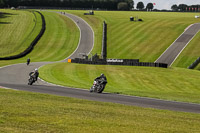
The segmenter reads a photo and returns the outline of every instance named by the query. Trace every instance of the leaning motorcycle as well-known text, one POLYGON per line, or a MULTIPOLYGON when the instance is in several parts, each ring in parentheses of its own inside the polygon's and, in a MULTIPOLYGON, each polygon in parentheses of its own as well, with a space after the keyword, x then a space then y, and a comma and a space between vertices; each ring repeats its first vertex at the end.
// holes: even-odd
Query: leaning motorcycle
POLYGON ((34 75, 32 71, 29 75, 28 84, 28 85, 32 85, 35 81, 34 75))
POLYGON ((96 79, 95 81, 94 79, 93 85, 90 89, 90 92, 93 92, 102 93, 105 88, 105 86, 107 82, 106 80, 102 79, 96 79))

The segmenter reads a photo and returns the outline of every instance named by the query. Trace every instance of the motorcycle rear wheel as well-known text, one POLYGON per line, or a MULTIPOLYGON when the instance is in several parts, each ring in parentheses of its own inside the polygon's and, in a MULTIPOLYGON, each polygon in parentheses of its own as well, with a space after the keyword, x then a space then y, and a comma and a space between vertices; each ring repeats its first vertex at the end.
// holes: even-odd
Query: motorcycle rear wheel
POLYGON ((102 93, 105 87, 103 84, 100 84, 99 87, 96 88, 96 92, 98 93, 102 93))

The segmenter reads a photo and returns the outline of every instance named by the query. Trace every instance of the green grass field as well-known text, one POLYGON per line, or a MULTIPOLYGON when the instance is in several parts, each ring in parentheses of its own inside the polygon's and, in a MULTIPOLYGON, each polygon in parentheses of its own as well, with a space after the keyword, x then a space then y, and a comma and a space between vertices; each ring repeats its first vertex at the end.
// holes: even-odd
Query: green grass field
MULTIPOLYGON (((18 63, 21 62, 26 62, 27 57, 32 59, 30 60, 36 62, 41 61, 57 61, 62 60, 69 56, 76 48, 78 46, 79 38, 80 33, 79 30, 74 23, 68 18, 59 14, 51 12, 42 12, 45 18, 46 22, 46 30, 43 36, 39 42, 36 45, 31 53, 24 57, 20 59, 9 61, 0 61, 0 66, 1 66, 18 63)), ((0 26, 4 27, 4 25, 0 23, 0 26)), ((20 35, 23 36, 23 34, 20 35)))
POLYGON ((45 17, 46 23, 46 29, 45 33, 41 39, 38 43, 36 47, 33 52, 32 51, 30 55, 27 55, 34 61, 57 61, 62 60, 66 58, 75 50, 78 45, 79 40, 79 36, 80 34, 78 29, 74 23, 68 18, 64 16, 60 15, 56 13, 50 12, 42 12, 45 17))
POLYGON ((36 11, 35 14, 30 11, 23 11, 17 10, 19 11, 13 10, 0 10, 0 12, 2 12, 0 16, 0 40, 0 57, 4 57, 18 54, 26 49, 34 39, 40 31, 42 22, 41 19, 41 17, 36 11))
POLYGON ((105 91, 107 92, 116 93, 146 97, 150 97, 155 98, 169 100, 189 102, 200 103, 200 89, 198 89, 200 85, 199 79, 200 73, 198 71, 176 68, 167 69, 161 68, 138 67, 124 66, 107 66, 99 65, 101 66, 89 65, 84 65, 64 63, 59 63, 57 64, 51 64, 41 68, 40 71, 40 77, 45 80, 52 83, 72 87, 89 89, 92 85, 94 79, 102 73, 103 73, 107 76, 108 82, 105 91))
MULTIPOLYGON (((200 120, 199 114, 175 112, 171 111, 143 108, 108 103, 96 102, 42 94, 0 89, 0 132, 81 132, 176 132, 200 132, 199 124, 200 120)), ((48 65, 39 69, 41 78, 53 83, 80 88, 89 89, 91 86, 94 78, 104 72, 108 79, 108 83, 105 90, 107 92, 124 94, 187 102, 199 103, 200 99, 199 80, 200 72, 196 70, 189 70, 175 67, 185 67, 198 56, 198 48, 192 49, 199 43, 198 38, 199 34, 188 46, 172 68, 166 69, 160 68, 117 66, 103 66, 85 65, 62 63, 48 65), (188 59, 183 59, 190 52, 188 59)), ((184 30, 189 25, 198 21, 192 13, 176 13, 134 12, 108 12, 101 11, 95 12, 95 16, 84 16, 82 11, 67 11, 65 12, 73 13, 82 17, 92 26, 95 32, 95 45, 93 53, 100 53, 101 48, 102 26, 102 21, 105 20, 108 24, 108 54, 109 58, 138 58, 142 61, 155 61, 160 55, 184 30), (129 22, 129 16, 142 18, 145 22, 129 22)), ((26 58, 30 57, 32 61, 55 61, 64 59, 72 53, 77 46, 79 37, 79 31, 75 24, 69 19, 55 13, 42 11, 47 23, 47 29, 44 35, 30 54, 20 59, 9 61, 0 61, 0 66, 22 62, 26 62, 26 58)), ((0 27, 4 27, 6 24, 0 23, 0 27)), ((28 33, 24 33, 20 35, 28 35, 28 33)), ((1 23, 4 19, 0 18, 1 23)))
MULTIPOLYGON (((199 56, 200 58, 200 53, 199 55, 200 49, 200 40, 199 42, 200 35, 200 31, 194 38, 183 51, 174 63, 172 67, 179 67, 186 68, 190 66, 199 56)), ((195 68, 198 70, 200 70, 200 67, 198 66, 195 68)))
MULTIPOLYGON (((66 12, 72 13, 77 15, 83 18, 91 25, 95 32, 95 46, 92 54, 98 53, 99 55, 101 52, 102 25, 102 23, 105 20, 108 24, 108 58, 129 58, 134 59, 138 58, 140 61, 153 62, 157 59, 166 48, 183 32, 185 28, 191 24, 199 21, 198 19, 194 19, 194 13, 170 13, 148 12, 123 12, 101 11, 96 11, 94 16, 83 15, 84 11, 71 11, 67 10, 66 12), (128 18, 131 16, 142 18, 145 22, 130 22, 128 18)), ((44 35, 46 35, 41 41, 41 43, 45 43, 40 49, 39 53, 43 53, 47 52, 47 49, 51 48, 55 42, 59 42, 63 44, 64 39, 55 35, 54 39, 48 40, 49 34, 53 33, 55 32, 48 32, 50 31, 62 30, 55 26, 59 23, 54 20, 50 20, 54 26, 48 25, 52 28, 44 35), (40 51, 44 49, 45 46, 45 51, 40 51)), ((189 45, 191 48, 186 52, 187 55, 183 54, 182 57, 183 61, 176 61, 174 67, 186 67, 194 61, 198 55, 193 55, 193 53, 198 53, 198 34, 196 41, 189 45), (191 49, 195 46, 197 49, 191 49), (187 57, 190 52, 190 58, 187 57), (186 57, 187 61, 184 60, 186 57)), ((36 62, 38 58, 41 61, 56 60, 60 60, 64 58, 65 52, 61 51, 62 54, 59 55, 63 56, 55 58, 54 53, 51 49, 49 52, 54 56, 47 57, 44 55, 42 59, 37 57, 33 57, 36 62)), ((77 42, 71 42, 75 44, 78 43, 78 32, 75 38, 69 32, 67 36, 73 39, 68 39, 71 41, 77 41, 77 42)), ((46 14, 46 19, 50 19, 50 16, 46 14)), ((64 31, 59 31, 59 33, 65 35, 64 31)), ((64 46, 60 46, 56 47, 58 52, 59 48, 64 46)), ((58 15, 52 15, 51 17, 56 16, 58 17, 58 15)), ((69 49, 73 46, 76 45, 71 45, 69 49)), ((48 14, 54 14, 53 12, 48 14)), ((55 19, 59 21, 61 19, 55 19)), ((62 29, 67 28, 66 26, 62 29)), ((69 46, 64 45, 68 48, 69 46)))
MULTIPOLYGON (((82 65, 74 67, 74 65, 66 65, 72 73, 66 75, 62 75, 67 69, 63 69, 59 70, 60 67, 66 67, 62 64, 61 66, 50 66, 50 68, 46 67, 42 68, 41 73, 42 76, 45 80, 59 84, 81 88, 88 88, 91 86, 92 80, 102 72, 109 73, 110 69, 114 71, 109 78, 111 82, 108 84, 107 91, 115 93, 119 93, 133 95, 152 97, 171 100, 194 102, 199 103, 198 77, 198 75, 195 75, 196 71, 190 71, 175 68, 171 69, 143 68, 139 69, 136 66, 131 70, 132 66, 128 70, 130 71, 125 71, 123 67, 112 67, 107 70, 108 66, 99 68, 95 66, 91 67, 82 65), (94 73, 87 83, 84 81, 88 76, 90 69, 94 70, 94 73), (64 79, 69 79, 74 77, 79 80, 70 82, 64 79), (188 73, 185 77, 181 78, 179 75, 183 74, 188 73), (86 70, 85 73, 79 74, 81 69, 86 70), (188 82, 187 80, 191 75, 194 76, 188 82), (123 78, 123 82, 119 83, 119 78, 123 78), (56 71, 56 74, 52 75, 52 71, 56 71), (168 80, 168 77, 172 77, 172 80, 168 80), (138 71, 134 74, 136 67, 138 71), (115 75, 116 70, 119 76, 115 75), (174 84, 176 80, 179 84, 174 84)), ((140 49, 140 51, 137 55, 143 58, 141 54, 145 51, 142 50, 143 45, 147 46, 148 43, 140 42, 142 36, 145 41, 143 33, 148 34, 147 41, 149 37, 156 41, 157 34, 170 34, 163 43, 173 41, 171 38, 179 36, 182 31, 189 25, 196 22, 198 20, 193 18, 193 13, 178 13, 134 12, 106 12, 101 11, 95 12, 95 16, 84 16, 82 11, 66 11, 68 12, 76 14, 84 18, 95 30, 95 36, 102 30, 101 21, 105 20, 108 24, 108 32, 109 30, 108 40, 114 36, 118 39, 116 36, 120 36, 125 35, 127 30, 135 31, 135 30, 139 32, 137 37, 134 41, 135 33, 130 32, 133 37, 124 38, 124 40, 130 39, 131 41, 128 47, 133 45, 137 45, 136 48, 140 49), (129 16, 137 16, 143 19, 144 22, 129 22, 129 16), (126 28, 121 27, 122 31, 118 32, 118 26, 122 25, 129 28, 126 28), (154 30, 157 32, 156 35, 150 33, 154 30), (139 43, 132 44, 135 40, 139 43), (135 27, 139 27, 138 30, 134 29, 135 27), (168 32, 173 30, 173 34, 168 32), (146 29, 141 28, 146 26, 146 29), (111 35, 112 32, 116 33, 111 35)), ((19 60, 12 61, 12 63, 25 61, 28 56, 34 61, 52 61, 64 59, 66 57, 76 48, 78 41, 79 33, 77 28, 74 23, 65 17, 51 12, 42 12, 45 17, 47 25, 47 29, 44 35, 31 54, 19 60)), ((129 58, 131 51, 136 51, 130 49, 121 56, 119 51, 116 50, 109 40, 108 42, 108 52, 111 57, 116 55, 110 53, 117 52, 116 58, 124 57, 129 58)), ((149 54, 147 51, 152 51, 153 48, 150 43, 146 49, 148 54, 148 58, 144 58, 149 61, 156 57, 152 54, 149 54)), ((198 43, 198 37, 196 37, 187 48, 189 53, 192 49, 192 46, 198 43)), ((11 61, 0 61, 1 66, 11 63, 11 61)), ((117 43, 117 47, 126 47, 125 43, 117 43)), ((100 41, 95 39, 97 48, 100 41)), ((159 48, 163 49, 168 46, 166 45, 159 48)), ((198 53, 198 49, 196 49, 194 53, 198 53)), ((163 40, 161 35, 158 39, 163 40)), ((162 52, 157 50, 154 47, 155 51, 162 52)), ((115 39, 111 42, 115 43, 115 39)), ((180 64, 185 61, 180 61, 180 64)), ((182 54, 183 56, 187 54, 182 54)))
MULTIPOLYGON (((176 68, 172 68, 168 69, 131 67, 107 66, 73 65, 75 64, 54 64, 41 68, 41 77, 50 82, 66 86, 89 89, 94 78, 102 73, 107 74, 109 82, 106 91, 116 93, 149 97, 171 100, 199 103, 200 98, 199 95, 200 91, 198 88, 199 84, 198 80, 199 72, 176 68)), ((98 35, 102 26, 99 26, 104 19, 108 24, 108 56, 114 58, 138 58, 142 61, 155 61, 160 55, 189 25, 198 21, 198 19, 195 19, 193 13, 177 13, 143 12, 123 12, 101 11, 96 11, 94 16, 85 16, 82 14, 86 11, 66 11, 72 13, 84 18, 95 30, 98 35), (143 19, 143 22, 129 22, 129 16, 137 16, 143 19)), ((193 46, 198 44, 198 34, 181 55, 184 57, 190 53, 190 57, 187 62, 183 61, 176 61, 180 64, 175 66, 183 65, 179 67, 185 67, 197 57, 199 49, 193 49, 193 46), (185 51, 189 51, 186 54, 185 51), (195 52, 196 56, 193 56, 195 52)), ((96 48, 100 46, 100 42, 96 43, 96 48)))
MULTIPOLYGON (((83 13, 88 11, 65 11, 67 12, 75 14, 85 19, 95 30, 95 37, 99 38, 95 40, 95 48, 92 53, 101 53, 101 45, 102 29, 102 24, 104 19, 108 25, 108 58, 122 58, 135 59, 139 59, 144 62, 154 62, 166 49, 168 47, 180 36, 189 25, 199 22, 199 19, 194 19, 195 13, 182 13, 150 12, 139 12, 123 11, 125 12, 117 11, 94 11, 95 15, 83 15, 83 13), (129 20, 130 16, 137 17, 143 19, 143 22, 130 22, 129 20)), ((195 45, 199 44, 198 41, 195 45)))
POLYGON ((13 132, 17 133, 38 132, 36 133, 51 132, 64 133, 68 132, 79 133, 95 133, 110 133, 110 132, 114 133, 123 132, 121 133, 134 132, 146 133, 152 132, 156 133, 165 132, 189 132, 196 133, 200 131, 200 125, 199 127, 200 118, 200 114, 186 113, 177 112, 162 110, 144 108, 108 103, 97 102, 82 100, 71 98, 61 97, 43 94, 34 93, 17 91, 11 90, 0 89, 0 132, 4 133, 13 132))

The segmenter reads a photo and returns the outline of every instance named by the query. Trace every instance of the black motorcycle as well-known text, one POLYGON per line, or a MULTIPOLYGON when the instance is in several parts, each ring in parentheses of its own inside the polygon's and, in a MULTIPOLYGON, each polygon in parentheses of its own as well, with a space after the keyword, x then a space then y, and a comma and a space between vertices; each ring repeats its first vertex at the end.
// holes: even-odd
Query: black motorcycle
POLYGON ((93 85, 90 89, 90 92, 93 92, 102 93, 105 88, 105 87, 107 83, 107 81, 102 78, 103 79, 95 79, 93 83, 93 85))
POLYGON ((35 72, 32 72, 29 74, 28 85, 32 85, 36 80, 34 73, 35 72))
POLYGON ((30 59, 28 57, 27 61, 27 65, 31 64, 30 63, 30 59))

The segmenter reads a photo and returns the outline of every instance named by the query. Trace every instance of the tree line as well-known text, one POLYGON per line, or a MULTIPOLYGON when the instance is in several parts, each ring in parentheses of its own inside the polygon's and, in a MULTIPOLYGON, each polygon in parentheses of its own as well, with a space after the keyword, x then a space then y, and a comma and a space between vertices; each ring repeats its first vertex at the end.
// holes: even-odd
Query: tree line
POLYGON ((181 4, 177 5, 175 4, 171 6, 172 11, 178 11, 191 12, 195 12, 199 11, 200 13, 200 5, 191 5, 189 6, 185 4, 181 4))
MULTIPOLYGON (((28 6, 47 7, 57 7, 76 8, 80 8, 95 9, 100 8, 98 9, 117 10, 132 10, 134 7, 134 0, 0 0, 0 7, 9 7, 28 6)), ((181 11, 190 12, 199 11, 200 13, 200 5, 191 5, 189 6, 185 4, 181 4, 177 5, 175 4, 171 6, 171 10, 174 11, 181 11)), ((145 8, 145 6, 143 2, 141 1, 137 3, 136 8, 138 10, 153 10, 154 6, 155 3, 148 3, 145 8)))
MULTIPOLYGON (((97 9, 97 8, 101 9, 116 10, 132 10, 134 7, 134 1, 132 0, 0 0, 0 7, 4 6, 5 7, 12 7, 25 6, 29 6, 48 7, 59 7, 76 8, 92 8, 97 9)), ((138 2, 136 8, 139 10, 144 10, 145 7, 144 6, 143 2, 138 2)), ((152 10, 154 8, 153 3, 148 3, 146 7, 146 9, 152 10)))
POLYGON ((5 4, 3 0, 0 0, 0 7, 3 7, 5 4))
POLYGON ((0 0, 0 6, 9 7, 27 6, 32 6, 49 7, 60 7, 77 8, 96 8, 114 10, 123 9, 128 10, 132 9, 134 4, 133 0, 0 0))
MULTIPOLYGON (((177 5, 175 4, 171 6, 171 10, 174 11, 178 12, 176 11, 187 12, 200 12, 200 5, 191 5, 181 4, 177 5)), ((153 10, 155 3, 148 3, 146 6, 146 8, 143 2, 141 0, 139 3, 138 1, 136 8, 139 10, 153 10)), ((155 9, 155 11, 160 11, 156 9, 155 9)), ((164 10, 162 11, 166 11, 168 10, 164 10)))
POLYGON ((139 10, 145 10, 143 9, 149 10, 153 10, 154 6, 154 3, 149 3, 145 6, 147 7, 145 7, 143 2, 138 2, 136 8, 139 10))

